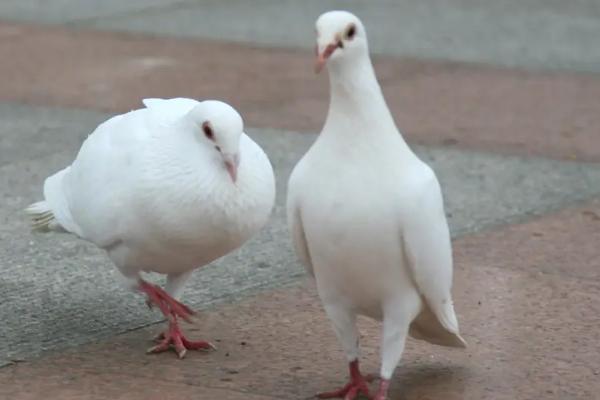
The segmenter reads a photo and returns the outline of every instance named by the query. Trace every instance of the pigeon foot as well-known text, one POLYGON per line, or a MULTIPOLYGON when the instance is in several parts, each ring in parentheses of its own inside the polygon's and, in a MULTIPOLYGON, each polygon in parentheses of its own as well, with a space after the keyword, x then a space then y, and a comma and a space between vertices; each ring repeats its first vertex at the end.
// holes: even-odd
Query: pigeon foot
POLYGON ((158 344, 146 350, 148 354, 155 354, 173 349, 177 354, 179 359, 183 359, 185 356, 188 350, 200 350, 205 351, 212 350, 216 350, 215 346, 209 342, 200 340, 198 341, 190 341, 184 336, 176 321, 169 322, 169 330, 158 335, 155 339, 158 343, 158 344))
POLYGON ((349 364, 350 376, 350 382, 342 388, 338 390, 330 392, 326 392, 317 394, 317 398, 324 399, 341 398, 345 400, 353 400, 357 398, 361 392, 368 398, 370 399, 368 386, 367 385, 367 380, 360 372, 358 364, 358 360, 354 360, 349 364))
POLYGON ((373 400, 386 400, 389 386, 389 380, 383 379, 381 379, 380 384, 378 390, 376 394, 373 398, 373 400))
POLYGON ((159 343, 148 349, 146 353, 158 353, 173 349, 180 359, 184 358, 188 350, 204 350, 217 349, 210 342, 204 341, 190 341, 182 333, 177 319, 180 318, 191 323, 191 317, 195 314, 193 310, 175 299, 161 288, 140 279, 139 285, 139 289, 148 296, 147 303, 149 307, 158 306, 163 314, 169 321, 169 329, 165 332, 158 335, 155 339, 159 343))

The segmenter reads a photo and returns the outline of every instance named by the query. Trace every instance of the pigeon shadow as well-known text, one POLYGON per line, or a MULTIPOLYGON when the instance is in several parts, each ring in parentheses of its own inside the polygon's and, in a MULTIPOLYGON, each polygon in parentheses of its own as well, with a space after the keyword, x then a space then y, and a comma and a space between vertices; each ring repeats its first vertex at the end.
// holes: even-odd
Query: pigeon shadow
POLYGON ((467 380, 469 375, 469 371, 466 367, 459 365, 455 365, 423 364, 425 365, 401 367, 392 379, 391 389, 388 398, 390 400, 409 400, 420 399, 425 400, 442 399, 447 400, 463 398, 467 380))

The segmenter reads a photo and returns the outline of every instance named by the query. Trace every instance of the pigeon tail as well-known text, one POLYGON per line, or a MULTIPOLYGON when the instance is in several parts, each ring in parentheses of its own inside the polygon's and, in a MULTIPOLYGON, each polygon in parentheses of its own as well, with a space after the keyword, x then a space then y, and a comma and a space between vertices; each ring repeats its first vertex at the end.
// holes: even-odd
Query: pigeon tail
POLYGON ((410 325, 409 333, 413 338, 426 341, 430 343, 442 346, 451 347, 465 348, 467 344, 459 333, 457 319, 451 302, 448 302, 437 315, 434 312, 426 303, 421 312, 410 325))
POLYGON ((31 217, 32 231, 38 231, 43 232, 53 230, 60 230, 61 228, 60 224, 57 221, 49 205, 46 201, 39 201, 28 206, 24 211, 31 217))
POLYGON ((48 231, 65 231, 74 233, 81 236, 78 226, 73 222, 64 191, 64 179, 68 173, 71 167, 67 167, 51 176, 46 179, 44 185, 44 200, 32 204, 24 210, 32 218, 32 229, 35 231, 47 232, 48 231))

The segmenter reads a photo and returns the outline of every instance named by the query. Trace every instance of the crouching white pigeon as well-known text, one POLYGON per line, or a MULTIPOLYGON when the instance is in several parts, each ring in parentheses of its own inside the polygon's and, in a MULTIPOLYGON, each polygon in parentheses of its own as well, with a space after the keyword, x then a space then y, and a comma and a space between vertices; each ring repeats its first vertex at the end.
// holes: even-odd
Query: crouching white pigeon
POLYGON ((327 64, 330 83, 330 104, 327 119, 320 135, 294 169, 289 181, 288 196, 288 219, 296 252, 310 274, 316 278, 317 290, 349 361, 350 383, 338 391, 320 394, 321 398, 341 397, 352 400, 361 393, 369 396, 366 380, 358 370, 358 333, 354 322, 359 314, 383 321, 381 356, 380 385, 373 399, 382 400, 386 398, 390 378, 402 355, 407 335, 439 345, 461 347, 466 345, 460 334, 451 296, 452 268, 451 243, 439 184, 433 171, 412 152, 397 129, 379 87, 369 56, 365 30, 360 20, 350 12, 332 11, 321 15, 317 21, 317 71, 327 64))
POLYGON ((34 229, 68 231, 103 248, 131 285, 147 295, 147 304, 157 306, 169 321, 169 329, 157 338, 158 344, 147 351, 154 353, 173 348, 181 359, 189 349, 207 349, 214 347, 207 341, 188 341, 180 330, 179 319, 188 320, 194 311, 179 302, 183 286, 195 268, 205 265, 239 247, 265 225, 273 207, 275 195, 274 173, 268 158, 261 148, 243 132, 243 121, 238 112, 226 103, 210 100, 200 102, 190 99, 144 99, 145 108, 114 117, 103 123, 86 139, 73 164, 44 180, 44 200, 31 205, 26 211, 32 216, 34 229), (165 290, 142 279, 141 272, 155 272, 168 275, 165 290))

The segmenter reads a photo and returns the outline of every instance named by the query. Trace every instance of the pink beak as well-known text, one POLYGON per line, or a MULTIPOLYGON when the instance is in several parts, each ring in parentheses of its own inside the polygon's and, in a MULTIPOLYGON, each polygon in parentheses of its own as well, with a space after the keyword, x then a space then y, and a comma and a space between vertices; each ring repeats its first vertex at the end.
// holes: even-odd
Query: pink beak
POLYGON ((226 169, 232 180, 235 183, 237 179, 237 172, 240 160, 239 156, 238 154, 232 155, 223 155, 226 169))
POLYGON ((329 58, 338 47, 341 47, 340 42, 333 44, 329 44, 321 54, 318 54, 318 48, 316 49, 317 55, 317 57, 315 65, 315 73, 320 73, 320 72, 326 63, 329 58))

